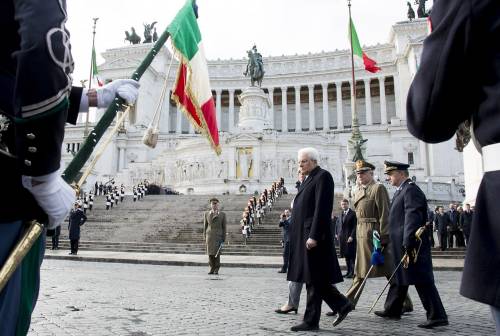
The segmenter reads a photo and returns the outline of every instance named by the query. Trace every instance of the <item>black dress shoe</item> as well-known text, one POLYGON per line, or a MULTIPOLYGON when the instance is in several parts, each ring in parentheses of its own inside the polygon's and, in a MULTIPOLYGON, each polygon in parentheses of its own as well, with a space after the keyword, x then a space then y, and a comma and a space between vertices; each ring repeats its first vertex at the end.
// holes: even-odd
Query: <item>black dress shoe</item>
POLYGON ((218 275, 218 271, 214 271, 213 273, 214 275, 218 275))
POLYGON ((286 310, 282 310, 281 308, 275 310, 276 313, 281 314, 287 314, 291 312, 295 312, 295 314, 297 314, 298 308, 292 308, 294 307, 287 309, 286 310))
POLYGON ((311 325, 305 322, 301 322, 303 323, 291 327, 291 331, 312 331, 319 330, 319 326, 317 325, 311 325))
POLYGON ((431 329, 435 327, 441 326, 445 326, 449 324, 447 319, 430 319, 425 322, 418 325, 418 327, 427 329, 431 329))
POLYGON ((380 317, 388 319, 399 320, 401 319, 401 316, 396 314, 391 313, 384 310, 382 311, 375 311, 374 314, 380 317))
POLYGON ((326 315, 327 316, 336 316, 337 314, 337 312, 335 311, 329 311, 331 312, 327 312, 326 315))
POLYGON ((215 274, 213 273, 215 272, 211 271, 207 273, 210 275, 215 274))
POLYGON ((339 310, 337 319, 333 322, 333 326, 336 326, 342 322, 349 313, 353 310, 354 310, 354 306, 348 299, 348 302, 339 310))
POLYGON ((287 271, 282 269, 277 272, 279 273, 287 273, 287 271))

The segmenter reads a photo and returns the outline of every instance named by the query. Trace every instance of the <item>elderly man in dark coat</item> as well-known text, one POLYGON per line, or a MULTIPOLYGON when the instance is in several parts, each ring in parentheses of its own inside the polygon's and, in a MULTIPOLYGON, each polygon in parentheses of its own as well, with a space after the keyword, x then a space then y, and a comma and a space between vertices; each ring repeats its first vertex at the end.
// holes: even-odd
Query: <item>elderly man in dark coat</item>
POLYGON ((357 220, 355 212, 349 208, 349 202, 347 199, 343 199, 340 203, 342 211, 338 217, 339 237, 339 248, 340 256, 345 258, 347 270, 345 278, 354 278, 354 268, 356 256, 356 230, 357 220))
POLYGON ((472 121, 474 143, 482 156, 482 165, 484 173, 475 202, 475 211, 471 226, 470 241, 467 250, 460 293, 469 298, 490 305, 498 334, 500 329, 500 233, 498 201, 500 197, 500 86, 500 33, 500 5, 498 0, 447 1, 443 0, 435 0, 431 16, 433 31, 425 40, 419 69, 408 94, 407 109, 408 130, 416 137, 426 142, 437 143, 452 138, 461 122, 472 121))
POLYGON ((397 290, 389 292, 389 295, 395 295, 394 300, 390 299, 393 304, 390 308, 383 311, 375 311, 376 315, 386 318, 400 318, 402 314, 403 304, 407 294, 409 285, 414 285, 426 311, 427 320, 417 326, 429 329, 438 326, 448 325, 447 316, 434 282, 429 234, 432 234, 425 227, 427 219, 427 200, 420 188, 409 178, 408 170, 409 164, 385 161, 385 172, 389 177, 390 183, 397 188, 392 201, 389 214, 389 233, 391 241, 390 247, 394 257, 394 267, 396 267, 395 280, 397 290), (423 233, 417 238, 416 234, 419 229, 423 229, 423 233), (404 257, 404 262, 400 264, 404 257))
POLYGON ((332 284, 339 283, 343 280, 333 243, 333 235, 330 223, 333 204, 334 185, 331 173, 318 167, 319 153, 315 148, 305 148, 298 151, 298 160, 301 171, 305 176, 305 180, 300 186, 293 205, 293 223, 290 230, 290 259, 287 279, 290 281, 306 283, 307 295, 307 302, 303 322, 291 328, 292 331, 318 330, 321 311, 322 300, 338 312, 337 324, 341 322, 353 308, 349 300, 336 289, 332 284))
POLYGON ((80 236, 80 226, 84 224, 87 218, 82 209, 79 203, 75 203, 74 209, 70 211, 68 227, 71 250, 70 255, 76 255, 78 251, 78 248, 80 236))

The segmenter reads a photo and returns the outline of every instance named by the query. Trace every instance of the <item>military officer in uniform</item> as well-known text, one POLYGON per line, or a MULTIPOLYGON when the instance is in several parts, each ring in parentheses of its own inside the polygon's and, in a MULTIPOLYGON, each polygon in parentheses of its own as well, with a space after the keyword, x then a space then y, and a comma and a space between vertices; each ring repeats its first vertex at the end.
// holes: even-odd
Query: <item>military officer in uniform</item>
POLYGON ((385 171, 392 186, 397 188, 391 203, 389 215, 389 222, 390 246, 393 257, 394 267, 398 267, 394 277, 398 289, 388 294, 396 297, 389 299, 395 303, 391 308, 381 311, 375 311, 376 315, 383 317, 400 318, 404 300, 407 294, 409 285, 415 285, 423 306, 426 311, 426 321, 417 326, 428 329, 440 326, 448 325, 447 316, 434 282, 429 234, 433 234, 425 226, 427 219, 427 201, 423 192, 409 177, 408 169, 409 165, 405 163, 385 161, 385 171), (420 228, 425 228, 422 234, 417 239, 416 234, 420 228), (406 258, 400 266, 399 264, 404 255, 406 258))
POLYGON ((475 213, 472 222, 460 293, 469 298, 490 305, 496 325, 498 335, 500 330, 500 233, 498 200, 500 196, 500 44, 500 5, 499 0, 449 1, 435 0, 430 20, 434 31, 425 39, 420 65, 410 89, 407 102, 407 116, 409 132, 425 142, 438 143, 452 138, 459 124, 467 120, 472 121, 474 143, 482 155, 484 173, 475 202, 475 213))
MULTIPOLYGON (((0 51, 0 162, 2 183, 5 188, 16 191, 13 195, 0 195, 0 266, 3 266, 10 253, 23 234, 25 222, 36 219, 51 229, 58 227, 69 212, 75 200, 75 191, 61 178, 59 170, 65 122, 76 123, 78 111, 87 111, 89 106, 105 107, 113 100, 116 93, 122 90, 123 97, 130 102, 136 101, 138 83, 125 85, 130 87, 123 90, 124 81, 116 81, 98 90, 85 90, 71 86, 73 65, 68 32, 65 28, 66 16, 66 2, 62 0, 37 1, 33 0, 17 1, 7 0, 0 2, 0 28, 3 38, 0 51)), ((0 334, 5 335, 22 335, 28 332, 32 311, 38 296, 40 266, 43 256, 45 242, 43 234, 30 251, 31 259, 24 259, 0 293, 0 334), (27 279, 21 278, 26 271, 33 275, 27 279)))
MULTIPOLYGON (((384 276, 389 279, 393 270, 393 261, 389 246, 390 241, 389 236, 388 216, 389 212, 389 196, 385 187, 374 180, 373 173, 375 166, 368 162, 359 159, 355 164, 355 171, 360 185, 354 196, 354 205, 357 219, 356 236, 357 247, 356 249, 355 274, 353 283, 348 291, 346 296, 356 305, 359 298, 363 290, 362 284, 365 277, 380 277, 384 276), (379 232, 383 250, 384 264, 374 266, 370 274, 368 274, 371 264, 371 257, 373 250, 373 231, 375 230, 379 232)), ((395 286, 391 285, 385 306, 388 310, 392 309, 393 302, 390 301, 392 291, 396 290, 395 286)), ((413 310, 411 301, 408 296, 404 306, 404 312, 408 312, 413 310)))
POLYGON ((210 270, 208 274, 218 274, 220 266, 220 256, 223 244, 225 240, 227 223, 226 216, 224 212, 219 211, 219 200, 213 197, 210 201, 210 210, 204 213, 204 220, 203 235, 206 242, 206 248, 209 259, 210 270))

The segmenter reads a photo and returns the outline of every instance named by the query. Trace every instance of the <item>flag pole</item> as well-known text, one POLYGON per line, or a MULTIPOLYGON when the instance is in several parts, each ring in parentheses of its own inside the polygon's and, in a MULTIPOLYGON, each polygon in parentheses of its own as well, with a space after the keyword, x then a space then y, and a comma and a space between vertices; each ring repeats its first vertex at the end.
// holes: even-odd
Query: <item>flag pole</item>
POLYGON ((357 112, 356 107, 356 83, 354 65, 353 42, 352 24, 351 13, 351 0, 348 0, 349 24, 349 31, 350 39, 349 37, 351 52, 351 72, 352 76, 351 93, 351 108, 352 126, 351 124, 352 132, 351 141, 358 141, 362 139, 362 137, 359 128, 359 121, 357 112))
MULTIPOLYGON (((92 19, 94 22, 93 27, 93 31, 91 56, 90 69, 89 78, 88 89, 91 89, 92 85, 93 69, 93 63, 95 43, 96 27, 96 23, 99 18, 97 17, 92 19)), ((87 111, 84 132, 84 140, 88 135, 88 129, 89 117, 90 111, 87 111)))

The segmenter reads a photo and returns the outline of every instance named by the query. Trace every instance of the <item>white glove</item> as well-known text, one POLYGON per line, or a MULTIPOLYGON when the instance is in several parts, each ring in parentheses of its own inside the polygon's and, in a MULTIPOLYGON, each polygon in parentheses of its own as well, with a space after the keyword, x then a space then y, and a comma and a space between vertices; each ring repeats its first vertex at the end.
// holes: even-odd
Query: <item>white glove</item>
POLYGON ((61 177, 59 172, 57 170, 56 172, 43 176, 38 177, 22 176, 22 182, 24 187, 32 194, 39 205, 45 212, 48 215, 49 221, 48 229, 53 229, 60 225, 69 213, 76 199, 76 194, 72 187, 67 184, 61 177))
POLYGON ((112 102, 117 94, 122 98, 129 104, 134 104, 138 96, 138 89, 140 85, 137 81, 130 79, 119 79, 111 82, 107 84, 102 88, 96 89, 97 95, 97 102, 98 108, 105 108, 109 106, 112 102))

